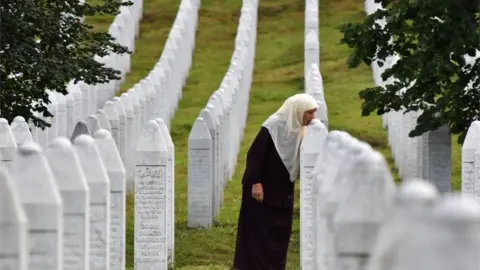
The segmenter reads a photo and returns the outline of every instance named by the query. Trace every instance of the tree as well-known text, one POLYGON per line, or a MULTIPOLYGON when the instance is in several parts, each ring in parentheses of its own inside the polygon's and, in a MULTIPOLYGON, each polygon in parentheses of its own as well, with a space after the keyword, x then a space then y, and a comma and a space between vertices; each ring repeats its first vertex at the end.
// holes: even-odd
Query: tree
POLYGON ((387 68, 381 77, 384 81, 391 77, 396 79, 393 83, 384 87, 378 86, 361 90, 359 94, 362 101, 362 115, 366 116, 375 111, 379 115, 392 111, 421 111, 416 127, 408 134, 411 138, 447 124, 452 134, 460 134, 458 143, 462 143, 471 122, 480 119, 480 57, 467 59, 480 53, 480 0, 374 0, 384 7, 369 15, 360 23, 346 23, 340 27, 343 37, 340 42, 353 48, 348 60, 348 67, 355 68, 363 63, 369 65, 377 59, 379 65, 383 65, 388 56, 397 54, 399 59, 391 68, 387 68), (386 23, 382 28, 379 21, 383 18, 386 23))
POLYGON ((78 0, 2 0, 0 10, 0 116, 10 121, 17 116, 23 116, 27 121, 31 120, 37 126, 43 128, 51 125, 35 116, 34 111, 45 117, 53 117, 46 107, 50 102, 46 90, 67 94, 66 84, 71 80, 75 82, 82 81, 88 84, 104 83, 119 78, 120 71, 109 68, 93 59, 95 55, 102 57, 112 53, 124 54, 129 52, 127 48, 116 43, 114 39, 106 32, 94 32, 93 27, 83 22, 83 17, 99 14, 117 14, 120 6, 127 6, 133 3, 120 0, 104 0, 97 4, 82 3, 78 0))

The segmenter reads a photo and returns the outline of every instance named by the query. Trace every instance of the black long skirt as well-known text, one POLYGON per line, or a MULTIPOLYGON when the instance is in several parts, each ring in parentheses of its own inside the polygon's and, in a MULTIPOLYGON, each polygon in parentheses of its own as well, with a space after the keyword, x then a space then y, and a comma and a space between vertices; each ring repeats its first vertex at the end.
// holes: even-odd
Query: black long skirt
POLYGON ((276 206, 270 205, 266 202, 257 202, 251 195, 251 190, 244 189, 242 196, 242 202, 239 217, 237 233, 236 248, 233 268, 240 270, 285 270, 287 257, 287 253, 292 229, 293 213, 293 206, 276 206))

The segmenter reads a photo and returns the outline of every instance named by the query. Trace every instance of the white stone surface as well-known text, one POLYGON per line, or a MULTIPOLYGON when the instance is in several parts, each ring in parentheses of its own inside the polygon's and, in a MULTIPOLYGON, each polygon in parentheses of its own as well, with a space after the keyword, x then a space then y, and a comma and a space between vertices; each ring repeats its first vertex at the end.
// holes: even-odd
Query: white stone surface
POLYGON ((306 129, 304 138, 301 145, 300 160, 300 164, 301 168, 300 173, 300 228, 301 233, 300 240, 301 250, 300 248, 301 269, 308 270, 308 269, 315 270, 316 268, 316 241, 315 218, 314 181, 317 180, 313 178, 313 170, 317 160, 321 152, 324 141, 328 133, 327 129, 320 121, 315 119, 306 129))
POLYGON ((10 127, 14 137, 17 147, 23 144, 28 141, 33 141, 32 136, 29 128, 28 125, 23 117, 19 116, 18 116, 16 117, 15 117, 10 127))
POLYGON ((125 269, 126 221, 126 172, 119 153, 116 147, 115 142, 108 131, 103 129, 100 129, 93 134, 95 142, 110 180, 110 196, 111 200, 110 223, 110 270, 121 270, 125 269))
POLYGON ((90 258, 90 270, 110 270, 110 261, 110 203, 111 199, 110 192, 110 181, 100 154, 92 136, 82 134, 76 138, 73 144, 77 154, 88 184, 90 192, 90 258))
MULTIPOLYGON (((477 193, 476 185, 477 180, 480 176, 476 171, 475 156, 480 140, 480 121, 475 121, 471 123, 469 128, 462 147, 462 169, 461 180, 462 186, 461 190, 463 195, 474 197, 476 193, 480 194, 480 190, 477 193)), ((478 167, 480 168, 480 164, 478 167)))
POLYGON ((198 117, 195 122, 189 136, 188 143, 188 223, 188 227, 212 228, 213 224, 213 207, 212 196, 213 191, 212 176, 213 172, 212 167, 212 145, 210 133, 206 124, 202 117, 198 117))
POLYGON ((174 259, 175 230, 175 148, 174 144, 167 127, 163 120, 160 118, 155 119, 159 125, 165 144, 168 153, 167 164, 167 230, 168 254, 168 264, 173 267, 174 259))
POLYGON ((63 202, 63 217, 64 221, 63 225, 63 270, 84 270, 88 268, 89 260, 89 251, 88 240, 90 228, 89 223, 90 214, 89 195, 89 190, 87 181, 81 167, 80 162, 69 140, 64 137, 58 137, 51 142, 45 152, 46 156, 51 168, 61 195, 63 202))
POLYGON ((72 143, 73 142, 74 142, 76 138, 80 135, 84 134, 85 135, 90 135, 90 131, 88 128, 87 124, 83 121, 80 121, 76 124, 70 139, 72 143))
POLYGON ((0 269, 5 270, 28 270, 28 243, 27 239, 28 225, 27 217, 22 205, 19 194, 15 187, 13 180, 6 170, 0 169, 0 269))
POLYGON ((434 202, 438 197, 438 193, 434 185, 426 181, 419 179, 409 179, 407 182, 403 183, 397 191, 395 197, 394 206, 389 216, 386 221, 381 227, 378 233, 376 242, 372 250, 372 255, 367 267, 368 270, 379 270, 390 269, 391 265, 391 258, 395 257, 397 251, 396 248, 402 245, 402 241, 405 241, 407 235, 414 226, 421 226, 423 219, 433 207, 434 202))
POLYGON ((16 155, 17 147, 14 136, 6 119, 0 118, 0 170, 2 166, 3 167, 9 168, 11 163, 14 159, 16 155))
POLYGON ((22 204, 29 221, 28 228, 29 264, 28 269, 31 270, 61 270, 63 262, 63 246, 62 242, 63 230, 63 214, 62 199, 56 183, 55 178, 47 161, 38 143, 28 142, 18 149, 18 155, 12 164, 11 169, 11 173, 15 187, 19 193, 22 204))
POLYGON ((161 131, 160 127, 156 121, 150 120, 147 124, 137 141, 135 153, 135 205, 134 264, 136 270, 147 270, 151 269, 166 270, 168 263, 168 251, 166 218, 167 214, 166 190, 167 178, 166 174, 167 170, 168 152, 161 131))

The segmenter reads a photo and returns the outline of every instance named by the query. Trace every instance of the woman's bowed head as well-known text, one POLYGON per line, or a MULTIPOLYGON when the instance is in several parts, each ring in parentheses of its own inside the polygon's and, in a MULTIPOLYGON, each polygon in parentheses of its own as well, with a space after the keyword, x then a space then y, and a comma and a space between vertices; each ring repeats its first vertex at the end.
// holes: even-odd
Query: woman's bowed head
MULTIPOLYGON (((291 176, 291 180, 294 181, 298 174, 299 160, 299 148, 304 132, 304 127, 310 124, 315 117, 318 106, 318 104, 314 98, 307 94, 297 94, 288 98, 279 109, 264 122, 263 126, 268 129, 278 152, 282 160, 289 171, 291 176)), ((263 202, 263 187, 261 183, 252 185, 252 196, 259 202, 263 202)))
POLYGON ((233 268, 241 270, 266 270, 270 269, 281 270, 285 269, 287 252, 292 228, 294 184, 299 172, 299 149, 304 133, 304 127, 310 124, 314 118, 318 105, 315 99, 307 94, 297 94, 287 99, 280 108, 265 121, 249 149, 247 156, 247 162, 242 181, 242 203, 239 216, 236 248, 233 268))

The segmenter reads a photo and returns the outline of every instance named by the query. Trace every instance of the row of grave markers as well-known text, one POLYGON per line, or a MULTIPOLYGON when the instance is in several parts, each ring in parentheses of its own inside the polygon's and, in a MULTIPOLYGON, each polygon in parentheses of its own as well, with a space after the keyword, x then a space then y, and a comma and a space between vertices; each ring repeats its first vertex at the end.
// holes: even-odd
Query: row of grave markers
MULTIPOLYGON (((89 115, 93 114, 98 108, 102 108, 107 100, 111 99, 115 94, 125 79, 130 70, 130 54, 119 55, 111 53, 106 56, 101 58, 96 56, 95 59, 99 62, 116 69, 121 72, 119 80, 113 80, 105 84, 89 85, 83 82, 79 82, 75 84, 72 82, 68 83, 67 88, 68 94, 64 95, 56 92, 47 91, 50 102, 47 106, 49 112, 53 114, 54 118, 44 118, 41 114, 35 113, 36 117, 42 119, 51 124, 51 127, 43 130, 34 126, 33 123, 29 123, 32 131, 32 135, 35 140, 42 145, 46 144, 50 140, 58 136, 68 136, 72 134, 75 125, 78 121, 83 120, 89 115)), ((122 6, 109 28, 108 31, 117 42, 126 47, 133 52, 135 51, 135 38, 138 34, 139 24, 142 17, 142 0, 134 0, 132 5, 127 7, 122 6)))
MULTIPOLYGON (((304 58, 305 68, 304 72, 305 88, 305 92, 315 98, 318 104, 318 108, 316 114, 316 118, 321 122, 317 125, 325 131, 328 129, 328 111, 326 102, 324 96, 323 82, 319 67, 320 67, 319 21, 318 0, 306 0, 305 5, 305 27, 304 58)), ((310 170, 313 168, 315 159, 305 160, 301 157, 303 164, 301 175, 300 188, 300 240, 301 246, 300 250, 301 266, 302 269, 317 269, 313 267, 315 256, 314 251, 311 247, 315 245, 316 239, 312 237, 314 234, 314 227, 315 221, 313 218, 313 201, 315 198, 313 194, 313 184, 310 179, 305 179, 305 174, 310 174, 310 170)), ((318 140, 317 148, 322 143, 318 140)), ((308 150, 303 152, 308 157, 308 150)))
MULTIPOLYGON (((97 129, 92 135, 80 134, 73 139, 73 144, 65 137, 57 137, 42 148, 39 144, 28 139, 18 146, 6 120, 0 118, 0 139, 14 142, 14 159, 8 162, 2 161, 0 167, 0 269, 23 270, 46 269, 50 270, 71 269, 79 270, 94 269, 102 270, 125 269, 126 219, 126 172, 115 141, 108 130, 97 129)), ((168 242, 170 233, 168 223, 168 185, 172 181, 174 172, 173 145, 167 126, 161 118, 148 122, 140 136, 135 148, 135 269, 165 269, 174 263, 168 252, 173 249, 173 245, 168 242)), ((28 128, 25 122, 26 133, 28 128)))
POLYGON ((235 42, 235 46, 228 70, 219 88, 211 96, 206 106, 200 113, 192 127, 188 141, 188 226, 196 228, 211 228, 218 214, 223 203, 223 191, 224 187, 234 174, 239 149, 246 121, 255 54, 258 0, 245 0, 242 5, 238 28, 235 42))
MULTIPOLYGON (((95 132, 93 136, 81 135, 76 138, 73 144, 65 137, 56 137, 43 148, 32 140, 23 142, 14 153, 14 159, 7 164, 3 161, 0 165, 0 198, 1 202, 0 225, 0 264, 3 269, 21 270, 48 269, 56 270, 65 269, 125 269, 125 170, 115 143, 108 130, 100 129, 95 132)), ((0 118, 0 129, 1 139, 14 139, 6 120, 0 118)))
MULTIPOLYGON (((45 159, 42 148, 47 149, 56 143, 66 145, 65 138, 69 136, 74 145, 79 142, 90 146, 88 153, 92 156, 91 136, 96 137, 97 133, 109 135, 118 153, 120 163, 124 168, 124 177, 128 183, 107 186, 123 187, 122 195, 102 197, 108 204, 103 207, 105 211, 98 214, 92 211, 86 213, 90 220, 103 219, 104 224, 113 224, 110 229, 91 225, 90 230, 90 252, 85 251, 87 264, 79 264, 76 251, 68 247, 53 252, 74 252, 72 260, 61 262, 62 254, 55 264, 40 264, 35 254, 28 259, 30 265, 38 264, 37 268, 27 265, 25 269, 63 269, 58 267, 69 269, 121 269, 125 268, 124 254, 125 228, 117 228, 125 222, 123 217, 112 209, 123 206, 122 216, 125 212, 125 187, 132 191, 135 184, 135 269, 166 269, 167 265, 174 265, 174 146, 169 134, 168 125, 176 110, 183 86, 191 66, 200 1, 196 0, 183 0, 181 4, 160 59, 147 77, 119 97, 108 100, 108 95, 113 96, 118 86, 111 87, 107 85, 82 88, 86 85, 69 84, 69 94, 63 99, 53 99, 49 109, 54 115, 52 127, 44 130, 33 128, 30 134, 28 125, 22 117, 16 117, 9 128, 7 120, 2 120, 3 129, 0 127, 0 160, 2 165, 18 162, 14 158, 22 155, 23 148, 31 149, 39 159, 45 159), (160 136, 156 133, 155 140, 158 147, 149 146, 162 152, 142 151, 142 141, 151 129, 149 119, 155 119, 160 136), (147 176, 154 178, 147 181, 141 181, 142 169, 165 166, 161 173, 147 176), (107 252, 98 252, 98 248, 108 250, 110 236, 119 238, 110 240, 110 245, 122 246, 123 251, 107 252), (159 155, 163 157, 162 164, 152 164, 146 161, 159 155), (109 260, 116 260, 119 268, 114 267, 110 268, 109 260), (161 191, 161 194, 151 194, 152 190, 161 191), (123 223, 118 223, 117 218, 123 218, 123 223), (139 152, 134 150, 140 146, 139 152)), ((87 182, 94 178, 93 174, 102 176, 100 162, 95 165, 91 159, 88 164, 93 167, 84 173, 87 182)), ((71 242, 67 238, 58 240, 77 249, 89 248, 71 242)), ((8 235, 9 220, 2 220, 1 235, 8 235)), ((48 239, 42 242, 37 247, 43 250, 50 249, 48 239)), ((124 59, 116 57, 115 65, 125 65, 124 59)), ((62 234, 63 226, 57 226, 57 237, 62 234)), ((102 149, 107 145, 97 145, 98 151, 102 155, 102 149)), ((2 254, 3 245, 0 249, 0 260, 3 266, 2 254)), ((29 210, 28 206, 25 211, 30 223, 29 210)), ((116 172, 113 177, 119 178, 122 173, 116 172)), ((27 236, 27 241, 37 241, 31 237, 27 236)), ((61 203, 57 206, 61 209, 66 206, 61 203)), ((108 164, 115 160, 109 159, 104 164, 108 164)), ((12 240, 0 243, 13 244, 12 240)), ((11 262, 6 258, 5 265, 11 262)))
POLYGON ((308 222, 309 226, 301 225, 301 235, 307 228, 308 236, 314 241, 301 241, 301 269, 324 270, 412 270, 435 269, 448 270, 457 269, 474 270, 479 268, 478 252, 480 248, 480 205, 478 200, 459 194, 441 193, 432 182, 416 178, 405 179, 400 187, 396 187, 385 158, 366 143, 358 140, 346 132, 336 130, 328 132, 320 121, 316 120, 306 129, 306 134, 301 146, 301 194, 303 202, 309 202, 302 205, 302 223, 308 222))
MULTIPOLYGON (((451 191, 451 136, 446 126, 443 126, 434 131, 429 132, 417 137, 410 138, 408 134, 416 125, 418 116, 422 113, 419 111, 406 113, 404 109, 383 114, 383 126, 388 129, 388 141, 391 147, 392 156, 395 162, 395 166, 398 170, 399 175, 402 179, 415 178, 421 178, 433 182, 440 192, 447 192, 451 191)), ((388 57, 381 68, 375 60, 371 66, 375 85, 384 86, 394 82, 395 78, 390 78, 384 82, 380 75, 387 69, 393 66, 399 58, 396 54, 388 57)), ((365 0, 365 11, 368 16, 382 7, 380 3, 375 3, 374 0, 365 0)), ((383 19, 377 22, 382 28, 387 22, 383 19)))
MULTIPOLYGON (((480 248, 480 203, 472 199, 449 193, 450 163, 443 162, 450 159, 450 154, 439 158, 440 151, 449 152, 450 137, 443 127, 424 136, 420 142, 412 143, 405 129, 401 113, 385 117, 389 130, 389 139, 404 183, 396 189, 384 157, 365 142, 360 141, 343 131, 328 131, 326 118, 323 114, 323 104, 319 102, 320 116, 307 129, 301 148, 301 214, 301 269, 324 270, 345 269, 392 270, 449 269, 479 269, 478 252, 480 248), (409 160, 406 151, 416 157, 409 160), (424 164, 415 164, 420 159, 424 164), (464 228, 469 228, 465 234, 464 228)), ((318 69, 318 24, 318 18, 310 18, 318 15, 318 2, 306 1, 305 81, 306 91, 318 100, 323 96, 323 88, 318 69), (314 73, 317 77, 316 81, 312 78, 314 73)), ((464 150, 463 165, 469 168, 469 185, 474 186, 473 176, 475 165, 476 143, 480 137, 480 125, 477 121, 472 124, 464 144, 464 150)), ((381 83, 380 75, 383 70, 375 62, 372 67, 377 85, 381 83)), ((365 5, 368 15, 379 6, 372 1, 367 1, 365 5)), ((416 114, 407 119, 416 121, 416 114)))
MULTIPOLYGON (((421 115, 422 111, 410 112, 405 113, 405 109, 401 109, 403 110, 390 112, 383 116, 383 126, 388 129, 388 140, 391 147, 393 157, 400 176, 403 179, 415 177, 430 180, 442 192, 447 192, 451 191, 451 158, 452 154, 451 135, 447 126, 443 126, 435 130, 413 138, 409 137, 408 133, 413 130, 417 123, 417 118, 421 115)), ((472 132, 465 141, 462 147, 462 193, 472 196, 476 193, 475 182, 474 168, 474 155, 479 136, 476 133, 476 124, 472 123, 472 132)), ((394 82, 394 77, 383 82, 381 75, 385 70, 393 66, 398 59, 398 55, 392 55, 387 58, 384 65, 380 67, 375 60, 372 64, 372 68, 375 84, 379 86, 384 86, 394 82)), ((372 0, 365 0, 365 11, 368 16, 382 7, 380 3, 376 3, 372 0)), ((476 56, 472 57, 465 55, 466 62, 471 64, 480 57, 480 51, 477 50, 476 56)), ((384 18, 378 22, 380 26, 384 26, 386 22, 384 18)))

